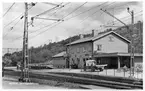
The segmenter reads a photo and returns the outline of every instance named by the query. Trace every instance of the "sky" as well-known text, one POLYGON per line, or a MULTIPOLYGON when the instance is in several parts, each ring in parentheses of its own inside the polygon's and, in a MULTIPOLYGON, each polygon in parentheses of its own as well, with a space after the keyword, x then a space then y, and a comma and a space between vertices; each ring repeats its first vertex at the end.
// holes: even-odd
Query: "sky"
MULTIPOLYGON (((58 7, 44 14, 39 16, 39 18, 47 18, 45 19, 38 19, 34 18, 33 22, 33 26, 31 25, 31 17, 33 17, 45 11, 55 7, 56 6, 49 3, 51 2, 45 2, 47 3, 41 2, 37 2, 35 6, 34 5, 31 9, 30 1, 29 3, 29 7, 27 8, 30 8, 28 12, 28 20, 30 26, 28 27, 29 37, 29 47, 37 47, 45 44, 49 44, 49 42, 57 42, 67 38, 75 35, 91 33, 92 28, 93 29, 95 30, 95 34, 97 35, 97 33, 103 31, 108 28, 117 28, 115 27, 103 27, 103 25, 110 26, 122 26, 124 25, 117 21, 109 15, 100 10, 101 9, 106 10, 113 15, 122 21, 127 24, 131 24, 131 17, 127 10, 127 7, 134 11, 134 18, 135 24, 138 20, 143 21, 142 14, 143 7, 142 2, 133 1, 125 2, 119 2, 115 1, 109 2, 102 1, 104 2, 53 2, 53 4, 60 5, 64 5, 64 7, 58 7), (45 20, 47 19, 61 19, 65 21, 63 21, 45 20)), ((23 41, 24 23, 24 18, 20 19, 25 11, 25 7, 24 3, 20 2, 15 2, 15 3, 11 9, 6 14, 3 18, 3 44, 3 48, 22 48, 23 41), (9 23, 15 19, 15 18, 19 17, 15 21, 10 24, 9 23)), ((5 14, 5 13, 13 3, 14 2, 3 2, 3 14, 5 14)))

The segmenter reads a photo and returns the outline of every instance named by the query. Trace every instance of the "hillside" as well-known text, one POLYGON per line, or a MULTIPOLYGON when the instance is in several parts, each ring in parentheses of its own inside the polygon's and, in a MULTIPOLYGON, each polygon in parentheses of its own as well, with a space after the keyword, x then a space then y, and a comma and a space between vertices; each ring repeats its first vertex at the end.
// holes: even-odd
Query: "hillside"
MULTIPOLYGON (((42 46, 36 47, 38 48, 31 47, 29 50, 31 51, 30 58, 32 63, 35 63, 44 62, 52 59, 52 56, 58 53, 66 50, 66 44, 67 44, 74 41, 79 39, 80 38, 77 34, 76 36, 71 37, 61 41, 57 42, 51 43, 47 45, 46 44, 42 46)), ((141 22, 139 22, 134 25, 133 35, 134 39, 135 52, 138 53, 143 53, 143 23, 141 22)), ((22 53, 20 52, 16 52, 14 53, 9 55, 9 60, 10 59, 12 60, 13 64, 14 65, 21 60, 22 60, 22 53)), ((128 31, 125 27, 122 27, 118 28, 114 30, 112 31, 114 31, 125 37, 130 40, 131 39, 130 36, 130 31, 128 31)), ((111 29, 107 29, 106 31, 98 33, 100 34, 106 32, 111 31, 111 29)), ((83 35, 86 37, 91 36, 91 34, 85 34, 87 35, 83 35)), ((5 57, 8 56, 8 55, 5 55, 5 57)), ((129 27, 131 28, 130 24, 129 27)))

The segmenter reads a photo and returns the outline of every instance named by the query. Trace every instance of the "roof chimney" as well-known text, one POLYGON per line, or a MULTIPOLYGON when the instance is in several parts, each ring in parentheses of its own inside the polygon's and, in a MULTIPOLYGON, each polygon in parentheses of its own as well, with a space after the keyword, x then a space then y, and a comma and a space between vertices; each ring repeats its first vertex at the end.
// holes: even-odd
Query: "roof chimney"
POLYGON ((78 35, 80 36, 80 39, 84 38, 83 34, 78 35))
POLYGON ((94 30, 92 30, 92 37, 94 37, 94 30))

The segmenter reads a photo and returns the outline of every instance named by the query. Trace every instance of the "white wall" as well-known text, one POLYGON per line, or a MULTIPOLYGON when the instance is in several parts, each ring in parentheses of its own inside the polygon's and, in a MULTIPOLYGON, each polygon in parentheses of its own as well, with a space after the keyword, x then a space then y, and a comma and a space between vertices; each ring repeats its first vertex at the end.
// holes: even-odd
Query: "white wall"
POLYGON ((112 34, 110 34, 106 36, 95 41, 94 40, 93 46, 95 48, 93 48, 95 52, 96 50, 99 54, 99 52, 108 53, 119 52, 123 52, 127 53, 128 51, 128 44, 116 36, 112 34), (103 45, 102 46, 102 50, 101 51, 97 51, 97 46, 99 44, 103 45), (113 37, 113 41, 111 43, 109 39, 110 35, 111 36, 113 37))

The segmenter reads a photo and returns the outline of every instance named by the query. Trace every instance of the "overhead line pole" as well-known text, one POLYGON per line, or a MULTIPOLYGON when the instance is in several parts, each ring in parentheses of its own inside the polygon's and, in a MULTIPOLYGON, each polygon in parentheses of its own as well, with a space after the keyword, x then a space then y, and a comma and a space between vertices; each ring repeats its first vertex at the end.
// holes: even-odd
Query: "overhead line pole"
MULTIPOLYGON (((132 36, 133 32, 134 18, 134 11, 132 10, 133 11, 129 11, 129 6, 127 9, 129 14, 131 15, 131 25, 132 31, 130 31, 131 39, 131 61, 132 65, 131 63, 131 68, 134 67, 134 46, 134 41, 132 36)), ((134 75, 134 68, 133 68, 132 72, 133 70, 133 77, 134 75)))
POLYGON ((25 8, 24 23, 24 28, 23 43, 23 59, 21 63, 21 76, 19 80, 20 81, 25 82, 29 82, 30 81, 29 76, 29 72, 28 74, 29 70, 29 66, 28 68, 29 60, 28 56, 29 58, 28 54, 28 3, 25 3, 25 8))

